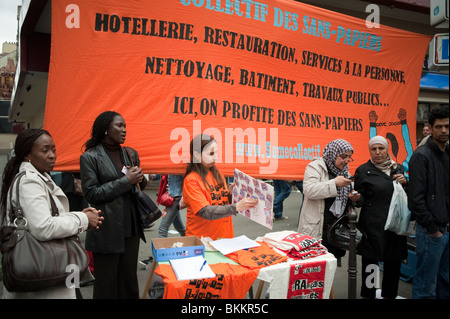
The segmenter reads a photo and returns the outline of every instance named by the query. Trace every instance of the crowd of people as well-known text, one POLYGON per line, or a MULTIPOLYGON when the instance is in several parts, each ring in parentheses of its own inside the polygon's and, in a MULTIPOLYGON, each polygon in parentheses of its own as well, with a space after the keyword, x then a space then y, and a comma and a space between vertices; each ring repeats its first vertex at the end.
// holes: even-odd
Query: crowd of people
MULTIPOLYGON (((384 229, 394 189, 394 183, 399 183, 408 195, 408 205, 415 222, 417 265, 412 288, 414 298, 449 298, 448 260, 449 192, 449 123, 448 106, 442 106, 430 111, 429 122, 430 137, 415 151, 410 160, 408 173, 389 156, 389 142, 383 136, 374 136, 368 143, 369 159, 351 174, 348 165, 353 159, 354 149, 348 141, 341 139, 330 141, 324 149, 321 157, 314 158, 306 167, 303 181, 297 184, 304 196, 300 213, 298 232, 321 239, 324 246, 339 259, 345 255, 345 250, 332 244, 327 235, 328 228, 352 207, 360 208, 358 226, 363 236, 357 250, 362 257, 362 275, 361 298, 375 298, 375 289, 366 285, 367 266, 384 262, 384 271, 381 290, 383 298, 389 299, 397 297, 401 263, 407 256, 407 237, 384 229)), ((126 137, 126 121, 121 115, 113 111, 105 111, 94 120, 90 137, 84 145, 84 151, 80 158, 80 171, 81 189, 76 193, 85 202, 77 206, 71 205, 63 192, 48 193, 47 189, 59 190, 49 174, 56 163, 56 148, 50 133, 41 129, 27 129, 18 134, 15 145, 15 155, 7 164, 3 173, 1 200, 1 223, 7 225, 10 210, 18 203, 16 198, 9 199, 8 194, 14 186, 11 182, 19 172, 27 172, 20 183, 21 201, 31 234, 43 240, 67 237, 87 230, 85 247, 92 254, 95 276, 93 298, 138 298, 137 264, 140 240, 145 240, 144 227, 140 222, 132 190, 135 184, 145 189, 147 180, 140 166, 138 151, 131 149, 135 163, 122 146, 126 137), (52 216, 49 196, 53 196, 61 212, 60 216, 52 216)), ((172 223, 181 236, 209 237, 213 239, 234 237, 233 216, 257 205, 257 199, 244 198, 236 203, 231 203, 233 184, 229 184, 216 165, 218 146, 213 137, 199 134, 193 138, 190 145, 190 160, 184 176, 168 175, 168 191, 174 201, 162 219, 158 231, 159 237, 166 237, 172 223), (186 207, 186 226, 182 220, 179 211, 186 207)), ((3 298, 75 298, 73 290, 61 285, 41 291, 16 293, 5 291, 3 298)), ((283 219, 283 200, 290 194, 291 185, 285 181, 275 180, 277 202, 273 208, 276 219, 283 219)))

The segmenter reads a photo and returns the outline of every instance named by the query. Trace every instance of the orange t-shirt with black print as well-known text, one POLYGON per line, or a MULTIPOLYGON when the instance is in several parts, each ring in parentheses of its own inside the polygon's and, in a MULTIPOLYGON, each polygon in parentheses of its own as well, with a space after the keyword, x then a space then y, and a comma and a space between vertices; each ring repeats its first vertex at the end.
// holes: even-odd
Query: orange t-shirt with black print
MULTIPOLYGON (((229 192, 226 183, 223 187, 219 187, 211 172, 207 173, 206 180, 209 185, 205 186, 200 175, 192 171, 185 177, 183 185, 183 198, 185 202, 187 210, 186 232, 186 236, 209 237, 214 240, 221 238, 234 238, 234 233, 231 215, 217 220, 208 220, 201 217, 198 213, 203 207, 211 205, 229 205, 229 200, 228 196, 229 192)), ((222 176, 224 181, 226 179, 222 176)))
POLYGON ((162 277, 165 284, 163 299, 243 299, 259 274, 259 269, 250 269, 237 265, 233 265, 225 263, 219 263, 217 264, 210 264, 211 269, 217 276, 210 278, 187 280, 177 280, 176 276, 171 266, 167 264, 161 264, 156 268, 155 273, 162 277))

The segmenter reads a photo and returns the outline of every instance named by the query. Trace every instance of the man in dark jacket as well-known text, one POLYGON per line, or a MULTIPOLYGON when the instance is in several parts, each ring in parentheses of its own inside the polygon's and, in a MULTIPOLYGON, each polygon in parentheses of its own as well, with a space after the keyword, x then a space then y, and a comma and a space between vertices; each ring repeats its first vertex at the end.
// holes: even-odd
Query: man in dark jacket
POLYGON ((425 144, 416 150, 410 160, 410 180, 408 194, 409 208, 416 218, 416 238, 417 270, 413 280, 413 298, 420 299, 440 298, 449 299, 449 161, 449 111, 448 106, 441 106, 431 111, 428 121, 432 134, 425 144))

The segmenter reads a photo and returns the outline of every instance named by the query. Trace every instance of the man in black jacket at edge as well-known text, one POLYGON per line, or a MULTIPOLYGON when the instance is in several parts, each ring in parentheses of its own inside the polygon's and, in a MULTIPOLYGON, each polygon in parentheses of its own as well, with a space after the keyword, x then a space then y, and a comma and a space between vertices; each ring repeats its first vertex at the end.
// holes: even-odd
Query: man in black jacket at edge
POLYGON ((416 220, 416 240, 417 268, 413 280, 412 295, 414 299, 449 299, 449 147, 448 143, 449 137, 449 107, 445 105, 431 110, 428 120, 432 135, 423 146, 419 147, 411 157, 409 170, 410 178, 408 193, 408 206, 416 220))

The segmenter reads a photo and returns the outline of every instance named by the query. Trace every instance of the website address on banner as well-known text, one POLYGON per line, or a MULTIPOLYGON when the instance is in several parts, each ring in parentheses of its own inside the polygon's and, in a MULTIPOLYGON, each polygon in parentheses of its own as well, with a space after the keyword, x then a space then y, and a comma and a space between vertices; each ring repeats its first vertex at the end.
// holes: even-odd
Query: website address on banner
POLYGON ((271 144, 268 140, 265 145, 246 143, 235 143, 236 157, 256 158, 260 158, 275 159, 279 160, 284 159, 311 160, 316 157, 320 156, 321 149, 320 144, 312 145, 307 145, 302 143, 298 143, 294 146, 283 146, 271 144))
POLYGON ((241 163, 258 164, 259 171, 261 175, 271 175, 277 172, 279 160, 301 160, 310 161, 314 158, 320 156, 321 148, 320 144, 298 142, 298 143, 290 145, 280 145, 278 138, 278 128, 248 128, 244 129, 237 127, 221 129, 210 127, 203 129, 201 120, 193 120, 192 131, 184 127, 178 127, 173 129, 170 134, 170 141, 178 141, 170 148, 170 158, 173 163, 190 163, 190 153, 189 144, 193 137, 202 134, 213 136, 217 143, 218 149, 216 163, 231 163, 236 164, 241 163))

